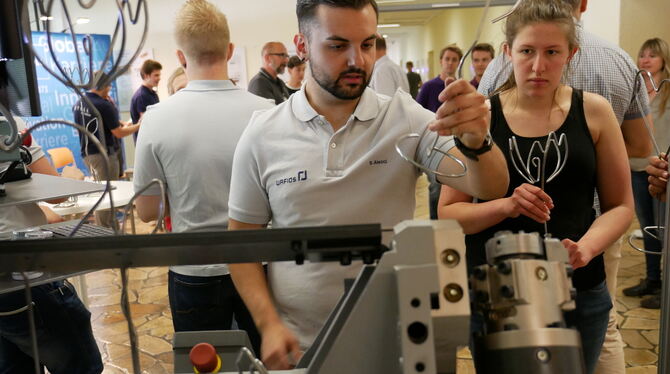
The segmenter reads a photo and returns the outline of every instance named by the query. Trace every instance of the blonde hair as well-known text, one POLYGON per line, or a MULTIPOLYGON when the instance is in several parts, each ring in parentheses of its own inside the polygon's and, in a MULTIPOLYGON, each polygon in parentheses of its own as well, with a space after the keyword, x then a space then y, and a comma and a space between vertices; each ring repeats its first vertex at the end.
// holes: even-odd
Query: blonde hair
MULTIPOLYGON (((653 38, 645 41, 639 51, 638 56, 641 56, 645 50, 649 49, 653 53, 661 58, 663 62, 663 65, 660 72, 660 76, 661 80, 670 78, 670 49, 667 42, 659 38, 653 38)), ((670 99, 670 84, 665 83, 658 94, 657 99, 659 103, 659 114, 662 116, 665 112, 667 106, 670 99)))
POLYGON ((188 56, 194 58, 198 64, 206 64, 219 61, 226 58, 230 39, 230 34, 227 20, 224 14, 217 9, 214 5, 204 0, 187 0, 178 13, 175 22, 175 36, 176 42, 180 49, 188 56))
MULTIPOLYGON (((520 30, 529 25, 541 23, 555 23, 563 26, 569 49, 571 51, 578 47, 578 40, 576 26, 573 16, 573 9, 570 5, 563 1, 555 0, 524 0, 516 10, 507 18, 504 32, 508 48, 512 48, 514 41, 520 30)), ((504 84, 494 91, 493 95, 503 92, 516 87, 516 83, 513 70, 509 78, 504 84)))

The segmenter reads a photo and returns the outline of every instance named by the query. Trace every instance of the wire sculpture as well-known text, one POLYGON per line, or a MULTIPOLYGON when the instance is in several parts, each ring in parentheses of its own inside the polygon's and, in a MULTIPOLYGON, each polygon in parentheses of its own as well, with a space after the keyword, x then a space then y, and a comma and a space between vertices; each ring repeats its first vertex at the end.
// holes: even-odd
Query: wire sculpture
MULTIPOLYGON (((400 136, 396 141, 395 146, 396 151, 401 157, 403 159, 426 173, 448 178, 456 178, 465 176, 467 172, 467 167, 465 163, 455 156, 444 151, 439 147, 437 146, 440 136, 436 135, 434 142, 428 152, 428 157, 432 156, 434 152, 440 153, 449 158, 459 165, 462 171, 452 174, 439 172, 425 167, 403 153, 401 147, 402 142, 408 139, 415 138, 420 138, 420 135, 415 132, 400 136)), ((491 0, 486 0, 483 11, 476 33, 475 38, 471 46, 461 58, 457 70, 457 79, 462 79, 462 68, 467 58, 471 53, 476 45, 478 44, 490 6, 491 0)))
MULTIPOLYGON (((560 174, 566 164, 568 156, 568 141, 565 133, 558 136, 552 131, 548 135, 544 145, 538 140, 534 141, 531 146, 525 159, 521 156, 515 135, 509 139, 509 151, 513 166, 522 178, 531 184, 540 183, 540 187, 544 192, 546 183, 550 182, 560 174), (556 164, 547 177, 547 161, 550 150, 554 150, 557 158, 556 164)), ((550 236, 546 221, 544 227, 545 237, 550 236)))
MULTIPOLYGON (((659 93, 663 86, 670 83, 670 79, 665 79, 656 84, 651 73, 645 70, 639 70, 635 76, 634 91, 636 104, 640 113, 644 114, 644 108, 640 99, 639 91, 643 80, 639 78, 645 75, 650 83, 653 91, 659 93)), ((643 227, 642 231, 654 239, 659 241, 663 241, 665 226, 662 222, 661 201, 657 200, 656 218, 655 222, 658 224, 643 227)), ((647 116, 643 116, 643 121, 646 129, 655 151, 658 157, 667 161, 670 150, 670 146, 666 149, 665 153, 662 153, 654 134, 652 125, 649 122, 647 116)), ((660 255, 663 253, 661 252, 649 251, 636 245, 634 241, 635 237, 631 234, 628 238, 628 244, 634 249, 645 254, 660 255)))
MULTIPOLYGON (((93 58, 94 42, 90 35, 86 34, 81 42, 84 56, 82 56, 79 48, 75 48, 76 68, 72 74, 68 74, 66 70, 55 54, 52 38, 52 23, 55 18, 54 3, 59 2, 62 14, 73 44, 78 45, 75 27, 70 16, 71 12, 65 0, 33 0, 35 11, 35 18, 44 22, 49 55, 51 64, 36 50, 26 31, 23 36, 23 42, 30 47, 35 59, 44 67, 46 71, 63 84, 71 89, 91 111, 99 124, 103 123, 100 113, 86 96, 84 91, 109 85, 118 77, 126 72, 140 53, 147 39, 149 20, 148 7, 145 0, 115 0, 117 10, 116 15, 117 19, 108 49, 99 70, 104 70, 108 67, 106 76, 93 74, 94 67, 93 58), (139 42, 128 61, 121 61, 128 48, 129 25, 137 25, 143 21, 143 30, 139 42), (115 57, 113 51, 117 47, 118 52, 115 57)), ((0 151, 9 152, 19 147, 23 139, 38 128, 52 124, 60 124, 76 128, 80 132, 86 135, 87 139, 93 143, 102 156, 109 176, 117 172, 112 170, 107 152, 107 146, 104 136, 97 137, 85 128, 73 122, 62 120, 47 120, 36 123, 27 130, 23 136, 20 135, 15 120, 9 110, 0 103, 0 111, 9 125, 10 131, 9 136, 0 136, 0 151)), ((127 268, 122 268, 121 273, 122 283, 121 306, 128 323, 134 374, 141 374, 137 338, 130 314, 127 287, 127 268)), ((29 282, 26 277, 26 307, 30 314, 30 329, 36 374, 40 372, 40 368, 34 320, 32 312, 29 282)), ((73 229, 68 236, 72 237, 93 213, 105 197, 109 196, 111 210, 114 210, 110 180, 107 180, 104 191, 100 198, 73 229)), ((155 180, 134 195, 131 201, 152 184, 159 184, 162 196, 162 204, 159 216, 160 220, 164 217, 166 205, 164 184, 155 180)), ((86 10, 93 9, 97 0, 77 0, 79 7, 86 10)), ((115 234, 119 234, 118 222, 114 219, 111 224, 115 234)), ((128 212, 126 206, 123 223, 128 212)))

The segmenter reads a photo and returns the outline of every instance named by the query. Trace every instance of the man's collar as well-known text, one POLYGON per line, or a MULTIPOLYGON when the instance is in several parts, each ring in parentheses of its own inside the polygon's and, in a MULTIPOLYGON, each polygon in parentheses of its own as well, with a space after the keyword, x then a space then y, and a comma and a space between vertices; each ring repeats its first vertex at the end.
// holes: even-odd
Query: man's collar
MULTIPOLYGON (((360 121, 368 121, 374 119, 379 113, 379 102, 377 94, 371 89, 368 86, 363 93, 354 111, 353 116, 360 121)), ((306 94, 306 89, 303 88, 292 95, 291 106, 293 113, 300 121, 307 122, 319 116, 319 114, 311 105, 307 99, 306 94)))
POLYGON ((192 80, 194 81, 189 81, 184 89, 191 90, 213 90, 211 89, 220 90, 225 90, 240 89, 230 80, 192 80))
POLYGON ((261 67, 260 70, 261 74, 262 74, 272 81, 275 81, 280 78, 276 77, 273 77, 265 68, 261 67))

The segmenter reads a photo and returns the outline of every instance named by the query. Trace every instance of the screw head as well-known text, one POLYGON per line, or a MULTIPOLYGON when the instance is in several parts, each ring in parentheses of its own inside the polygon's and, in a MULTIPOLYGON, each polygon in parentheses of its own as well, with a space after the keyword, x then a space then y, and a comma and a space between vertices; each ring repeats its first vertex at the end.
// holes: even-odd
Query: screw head
POLYGON ((441 259, 442 263, 448 267, 453 268, 457 266, 460 262, 460 256, 458 252, 453 249, 446 249, 442 251, 441 255, 441 259))
POLYGON ((545 363, 549 361, 550 357, 550 355, 548 351, 544 348, 539 348, 536 353, 536 357, 540 362, 545 363))
POLYGON ((454 303, 459 301, 462 299, 463 295, 463 290, 459 285, 454 283, 449 283, 443 290, 443 295, 447 301, 454 303))

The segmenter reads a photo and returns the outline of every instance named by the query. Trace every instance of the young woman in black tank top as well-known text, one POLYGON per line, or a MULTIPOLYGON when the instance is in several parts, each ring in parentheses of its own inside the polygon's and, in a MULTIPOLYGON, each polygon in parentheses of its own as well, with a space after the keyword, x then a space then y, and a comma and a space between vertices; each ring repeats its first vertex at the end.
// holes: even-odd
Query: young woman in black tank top
MULTIPOLYGON (((625 232, 632 219, 633 207, 630 177, 623 138, 610 104, 598 95, 576 90, 561 84, 561 77, 577 49, 574 25, 570 8, 564 9, 561 2, 541 2, 527 1, 507 19, 505 53, 515 69, 509 80, 491 99, 491 136, 507 156, 510 183, 506 196, 497 200, 473 202, 472 197, 443 185, 439 205, 439 217, 459 220, 466 234, 468 265, 472 267, 486 262, 484 243, 498 231, 506 230, 544 233, 545 221, 552 236, 561 239, 570 256, 570 263, 575 269, 573 283, 578 292, 575 311, 566 316, 567 322, 580 330, 587 372, 593 373, 606 331, 611 303, 606 287, 602 253, 625 232), (545 190, 525 182, 511 163, 508 141, 512 135, 516 137, 521 155, 525 158, 533 142, 539 140, 543 145, 550 131, 567 136, 569 152, 565 167, 555 179, 545 184, 545 190), (593 209, 593 195, 597 188, 603 214, 596 219, 593 209)), ((547 164, 555 166, 556 160, 550 157, 547 164)))

